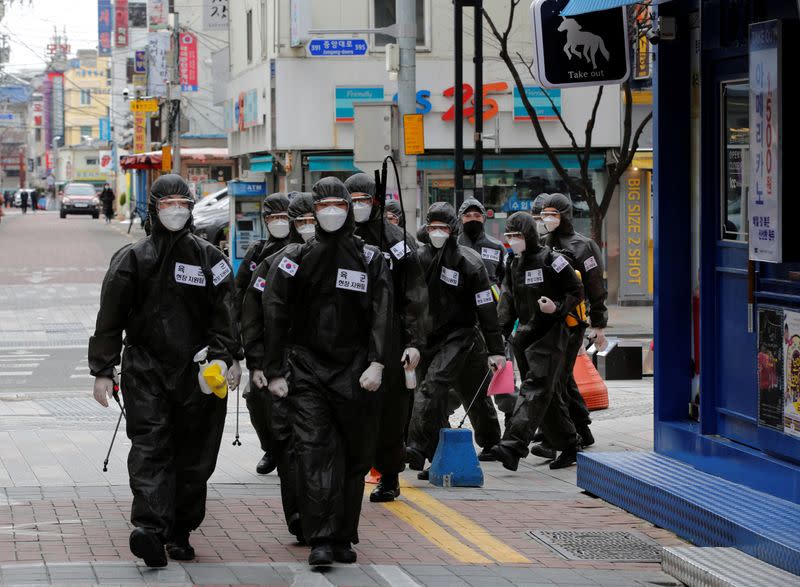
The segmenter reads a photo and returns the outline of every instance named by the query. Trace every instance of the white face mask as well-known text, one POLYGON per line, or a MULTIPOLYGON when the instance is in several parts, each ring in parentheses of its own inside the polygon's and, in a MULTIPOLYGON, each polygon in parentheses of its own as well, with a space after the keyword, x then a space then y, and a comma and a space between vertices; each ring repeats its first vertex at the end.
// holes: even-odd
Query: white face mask
POLYGON ((450 234, 443 230, 435 230, 429 233, 429 237, 433 246, 438 249, 442 247, 448 241, 450 234))
POLYGON ((535 223, 537 232, 540 237, 545 235, 549 233, 548 232, 544 224, 541 220, 536 220, 535 223))
POLYGON ((363 223, 369 220, 372 208, 372 204, 366 203, 353 203, 353 211, 356 224, 357 223, 363 223))
POLYGON ((526 249, 526 242, 524 239, 516 238, 509 238, 508 241, 509 245, 515 254, 519 254, 523 253, 526 249))
POLYGON ((304 241, 304 242, 308 242, 312 238, 315 236, 316 230, 316 226, 312 224, 305 224, 296 229, 299 234, 300 234, 304 241))
POLYGON ((282 239, 289 235, 289 224, 288 220, 274 220, 267 223, 267 227, 270 235, 278 239, 282 239))
POLYGON ((183 229, 189 218, 191 213, 188 208, 178 207, 169 207, 158 212, 159 219, 162 225, 169 230, 174 232, 183 229))
POLYGON ((550 233, 556 230, 560 224, 560 217, 555 217, 550 216, 543 218, 542 223, 543 221, 546 233, 550 233))
POLYGON ((347 211, 341 209, 333 206, 328 206, 319 211, 316 212, 317 220, 321 228, 327 232, 334 232, 340 229, 344 224, 347 217, 347 211))

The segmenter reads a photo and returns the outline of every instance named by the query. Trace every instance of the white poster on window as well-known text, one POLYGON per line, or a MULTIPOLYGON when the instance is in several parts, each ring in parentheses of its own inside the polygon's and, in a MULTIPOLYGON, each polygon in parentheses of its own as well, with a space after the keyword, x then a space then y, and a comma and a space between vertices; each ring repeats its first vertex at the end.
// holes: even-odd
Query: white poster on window
POLYGON ((775 20, 750 25, 749 63, 750 171, 750 182, 748 200, 749 244, 749 259, 777 263, 782 262, 781 173, 781 78, 781 23, 775 20))
POLYGON ((227 30, 229 21, 229 13, 228 0, 204 0, 203 27, 206 30, 227 30))
POLYGON ((148 95, 155 97, 162 97, 166 96, 166 85, 168 81, 169 70, 168 67, 168 54, 170 47, 170 33, 166 30, 157 32, 149 33, 148 38, 148 95))

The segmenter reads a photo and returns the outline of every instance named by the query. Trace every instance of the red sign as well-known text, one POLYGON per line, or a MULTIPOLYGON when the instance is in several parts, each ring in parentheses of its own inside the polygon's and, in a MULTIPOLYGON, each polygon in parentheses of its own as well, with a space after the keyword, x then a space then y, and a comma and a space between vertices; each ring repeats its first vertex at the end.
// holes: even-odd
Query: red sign
POLYGON ((181 87, 181 91, 192 92, 198 91, 198 59, 197 38, 193 33, 183 32, 180 37, 179 74, 181 87))
POLYGON ((127 47, 128 45, 129 28, 128 5, 128 0, 116 0, 115 9, 114 34, 116 47, 127 47))
MULTIPOLYGON (((508 84, 505 82, 496 82, 482 85, 483 105, 483 121, 489 121, 499 113, 499 107, 496 101, 492 98, 486 98, 487 95, 493 93, 505 93, 508 89, 508 84)), ((475 121, 474 91, 472 86, 468 84, 463 84, 463 96, 462 101, 464 105, 463 112, 463 116, 468 119, 472 125, 475 121)), ((455 118, 455 105, 452 105, 442 116, 442 120, 447 121, 453 121, 455 118)), ((443 92, 444 96, 450 98, 455 96, 455 87, 451 86, 443 92)))

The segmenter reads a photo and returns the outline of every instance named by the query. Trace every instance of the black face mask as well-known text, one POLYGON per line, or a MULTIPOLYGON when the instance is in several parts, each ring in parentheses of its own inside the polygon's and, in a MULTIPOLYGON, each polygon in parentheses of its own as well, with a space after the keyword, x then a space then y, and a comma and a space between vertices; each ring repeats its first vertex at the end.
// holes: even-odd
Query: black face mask
POLYGON ((464 233, 471 239, 474 240, 478 238, 483 230, 484 226, 483 222, 472 220, 474 221, 469 221, 463 224, 464 233))

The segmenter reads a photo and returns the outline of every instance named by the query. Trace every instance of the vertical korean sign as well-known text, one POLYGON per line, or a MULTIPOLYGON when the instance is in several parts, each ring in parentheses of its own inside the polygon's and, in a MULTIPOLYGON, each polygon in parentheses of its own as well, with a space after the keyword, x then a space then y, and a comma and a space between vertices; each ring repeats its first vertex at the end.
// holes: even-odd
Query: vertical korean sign
POLYGON ((98 0, 98 54, 102 56, 106 56, 111 54, 112 13, 111 0, 98 0))
POLYGON ((781 107, 780 98, 781 78, 781 23, 777 21, 750 24, 749 65, 750 91, 749 96, 750 136, 750 174, 748 202, 749 240, 749 259, 777 263, 782 262, 781 173, 781 107))
POLYGON ((180 34, 179 78, 180 77, 181 90, 185 92, 196 92, 198 89, 198 69, 197 58, 198 54, 197 43, 197 37, 192 33, 184 32, 180 34))
POLYGON ((134 153, 142 153, 146 151, 147 133, 147 122, 148 114, 144 112, 133 112, 134 126, 133 149, 134 153))
POLYGON ((116 47, 127 47, 128 45, 129 24, 128 11, 128 0, 116 0, 115 5, 114 34, 116 47))
POLYGON ((148 31, 151 32, 167 29, 168 25, 169 4, 168 0, 148 0, 147 8, 148 24, 148 31))
POLYGON ((159 31, 148 34, 148 92, 149 96, 162 97, 166 95, 166 86, 168 79, 168 54, 170 47, 170 33, 167 31, 159 31))
POLYGON ((228 28, 229 17, 228 0, 204 0, 203 9, 203 28, 206 30, 224 30, 228 28))

